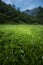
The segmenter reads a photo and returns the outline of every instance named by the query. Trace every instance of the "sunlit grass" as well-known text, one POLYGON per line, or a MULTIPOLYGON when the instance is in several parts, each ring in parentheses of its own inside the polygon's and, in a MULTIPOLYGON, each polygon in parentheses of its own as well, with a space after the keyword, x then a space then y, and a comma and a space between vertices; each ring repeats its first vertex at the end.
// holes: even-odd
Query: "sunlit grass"
POLYGON ((0 25, 0 65, 11 65, 9 64, 14 65, 43 65, 43 26, 41 25, 0 25))

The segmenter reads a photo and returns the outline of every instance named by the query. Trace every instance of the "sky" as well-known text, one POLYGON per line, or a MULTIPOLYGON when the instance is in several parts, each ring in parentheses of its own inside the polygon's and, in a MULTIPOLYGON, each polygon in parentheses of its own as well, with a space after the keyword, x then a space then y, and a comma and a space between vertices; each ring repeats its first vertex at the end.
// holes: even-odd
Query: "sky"
POLYGON ((27 9, 32 9, 36 7, 42 6, 43 8, 43 0, 1 0, 8 4, 14 4, 18 9, 19 7, 21 11, 23 11, 27 9))

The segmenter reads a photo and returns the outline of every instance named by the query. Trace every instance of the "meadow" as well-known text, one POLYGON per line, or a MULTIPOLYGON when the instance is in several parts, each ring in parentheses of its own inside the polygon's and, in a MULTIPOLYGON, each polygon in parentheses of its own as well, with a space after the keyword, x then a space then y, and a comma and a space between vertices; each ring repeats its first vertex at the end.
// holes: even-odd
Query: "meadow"
POLYGON ((43 65, 43 25, 0 25, 0 65, 43 65))

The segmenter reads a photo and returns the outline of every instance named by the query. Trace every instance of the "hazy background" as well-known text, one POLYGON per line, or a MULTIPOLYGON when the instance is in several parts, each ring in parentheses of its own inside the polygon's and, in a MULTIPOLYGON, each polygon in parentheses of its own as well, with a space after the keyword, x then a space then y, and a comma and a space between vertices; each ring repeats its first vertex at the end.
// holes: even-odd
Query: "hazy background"
POLYGON ((21 11, 28 9, 32 9, 36 7, 41 6, 43 7, 43 0, 1 0, 7 3, 8 4, 13 4, 17 7, 19 7, 21 11))

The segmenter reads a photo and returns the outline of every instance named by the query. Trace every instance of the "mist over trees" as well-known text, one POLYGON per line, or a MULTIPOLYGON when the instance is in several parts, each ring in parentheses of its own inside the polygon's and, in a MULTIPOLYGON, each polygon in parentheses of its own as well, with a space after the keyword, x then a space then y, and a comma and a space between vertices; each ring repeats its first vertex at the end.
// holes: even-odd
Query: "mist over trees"
POLYGON ((40 12, 39 10, 37 17, 32 17, 34 16, 27 15, 23 12, 21 12, 19 8, 17 10, 15 6, 16 5, 13 5, 9 4, 9 5, 3 2, 1 1, 3 0, 0 0, 0 24, 20 24, 18 23, 22 24, 20 23, 33 24, 43 24, 43 8, 41 7, 39 7, 40 12))

